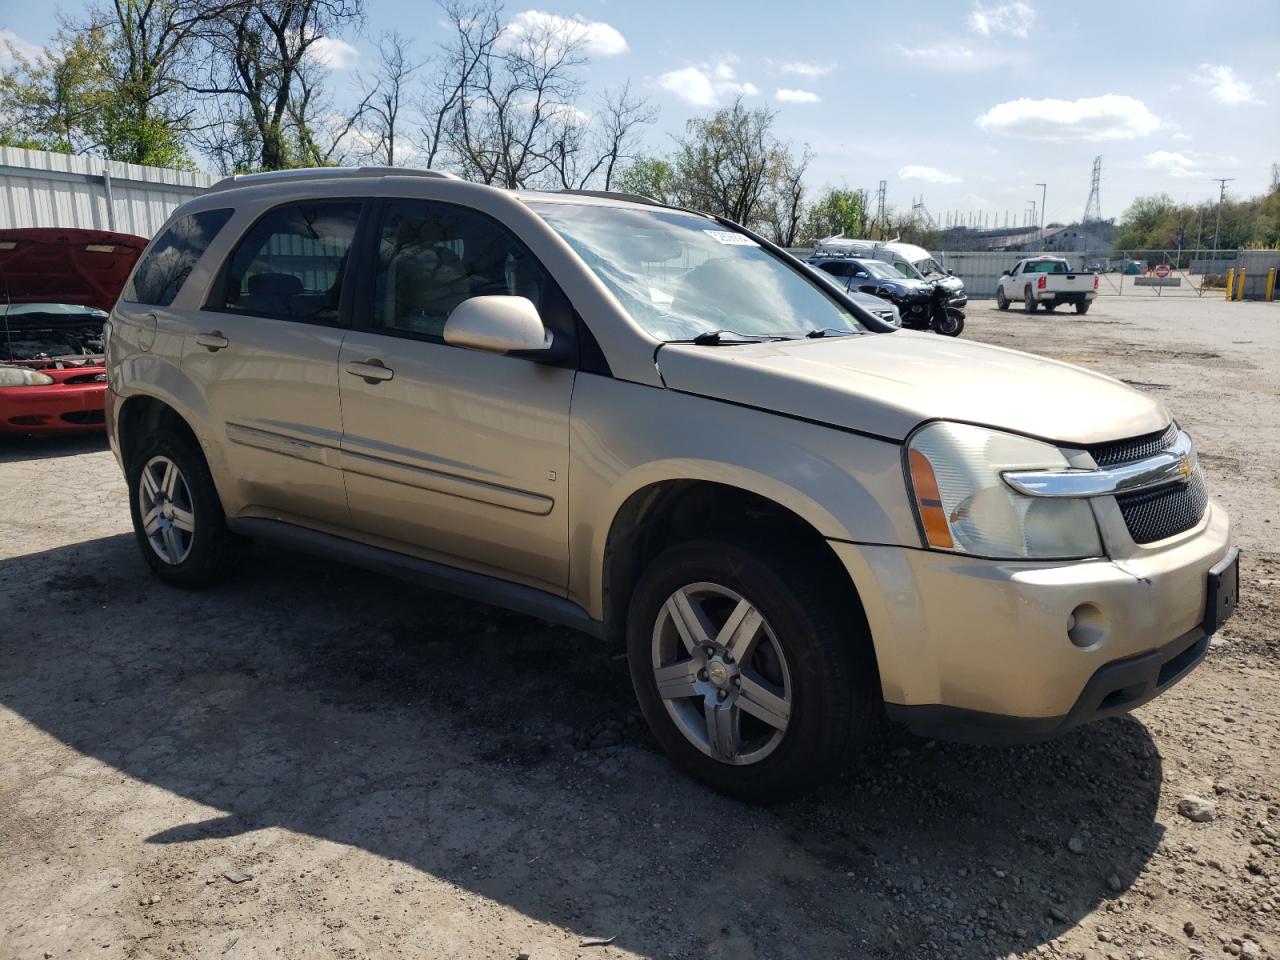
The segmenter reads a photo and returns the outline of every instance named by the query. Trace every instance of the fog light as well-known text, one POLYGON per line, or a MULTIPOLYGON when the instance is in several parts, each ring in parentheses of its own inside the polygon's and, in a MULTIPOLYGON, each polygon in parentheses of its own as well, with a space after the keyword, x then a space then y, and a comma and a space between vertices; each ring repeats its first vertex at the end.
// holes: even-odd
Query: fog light
POLYGON ((1109 618, 1099 607, 1092 603, 1084 603, 1077 606, 1067 618, 1067 635, 1073 644, 1083 649, 1092 649, 1102 644, 1109 637, 1110 625, 1109 618))

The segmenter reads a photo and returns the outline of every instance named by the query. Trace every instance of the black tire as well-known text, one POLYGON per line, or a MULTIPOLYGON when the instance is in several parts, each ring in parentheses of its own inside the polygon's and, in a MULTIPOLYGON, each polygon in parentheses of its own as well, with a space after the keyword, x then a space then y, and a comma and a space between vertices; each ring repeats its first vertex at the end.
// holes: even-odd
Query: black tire
POLYGON ((1029 285, 1024 288, 1024 312, 1030 314, 1036 311, 1037 304, 1031 287, 1029 285))
POLYGON ((249 542, 228 530, 223 509, 204 456, 191 440, 163 427, 144 438, 129 459, 127 474, 134 531, 145 562, 158 577, 171 585, 188 588, 200 588, 223 581, 233 572, 243 557, 249 542), (142 508, 143 470, 158 462, 158 458, 170 460, 180 471, 180 479, 188 494, 193 529, 186 544, 186 552, 179 562, 171 563, 161 557, 144 528, 142 508))
MULTIPOLYGON (((752 546, 704 539, 674 546, 655 558, 642 575, 631 598, 627 628, 628 661, 641 710, 659 744, 678 768, 719 792, 750 802, 770 803, 798 796, 844 771, 850 754, 873 744, 884 716, 879 680, 869 634, 847 580, 842 584, 811 559, 770 542, 752 546), (737 765, 715 758, 688 739, 659 695, 654 662, 660 623, 668 601, 680 589, 695 584, 714 584, 729 588, 756 608, 767 623, 790 676, 790 714, 784 730, 765 732, 778 738, 772 751, 756 762, 737 765)), ((677 698, 695 718, 711 701, 707 696, 677 698)), ((699 681, 708 681, 706 670, 698 674, 699 681)))
POLYGON ((1091 303, 1089 302, 1080 302, 1075 304, 1075 310, 1078 315, 1083 315, 1088 313, 1091 303))
POLYGON ((965 327, 965 315, 956 308, 945 308, 945 318, 935 322, 934 328, 936 333, 951 337, 958 337, 965 327))
POLYGON ((998 287, 996 294, 996 304, 999 311, 1008 311, 1010 306, 1010 302, 1004 292, 1002 287, 998 287))

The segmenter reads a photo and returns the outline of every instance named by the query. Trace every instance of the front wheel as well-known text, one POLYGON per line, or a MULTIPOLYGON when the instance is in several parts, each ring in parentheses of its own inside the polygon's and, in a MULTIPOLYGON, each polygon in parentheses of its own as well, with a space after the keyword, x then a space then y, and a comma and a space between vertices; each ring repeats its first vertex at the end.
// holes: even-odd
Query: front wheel
POLYGON ((1087 314, 1091 305, 1089 301, 1079 302, 1075 304, 1075 310, 1078 315, 1082 315, 1087 314))
POLYGON ((1010 306, 1010 302, 1002 287, 997 287, 996 300, 997 308, 1001 311, 1007 311, 1010 306))
POLYGON ((934 328, 937 333, 945 336, 958 337, 964 328, 965 320, 964 315, 957 308, 944 308, 935 319, 934 328))
POLYGON ((144 560, 158 577, 175 586, 202 587, 222 580, 234 570, 247 542, 227 530, 224 513, 203 454, 186 438, 163 428, 145 438, 129 460, 128 478, 133 526, 144 560))
POLYGON ((640 578, 630 604, 627 634, 629 667, 640 707, 656 739, 679 769, 719 791, 748 801, 771 802, 798 796, 841 771, 851 750, 870 741, 882 712, 878 679, 866 629, 847 583, 841 587, 811 560, 801 556, 783 558, 776 544, 759 550, 734 543, 707 540, 675 545, 655 559, 640 578))

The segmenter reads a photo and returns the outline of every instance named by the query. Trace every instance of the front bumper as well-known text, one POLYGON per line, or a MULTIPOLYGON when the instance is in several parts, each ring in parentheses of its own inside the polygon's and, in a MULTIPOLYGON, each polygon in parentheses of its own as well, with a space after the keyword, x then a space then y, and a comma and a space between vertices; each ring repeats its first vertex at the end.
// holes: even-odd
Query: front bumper
POLYGON ((1123 558, 1060 562, 997 561, 903 547, 831 543, 858 589, 872 634, 888 713, 923 733, 970 739, 1036 739, 1093 719, 1134 708, 1170 686, 1199 662, 1207 643, 1204 621, 1209 572, 1229 555, 1230 522, 1223 511, 1212 504, 1196 529, 1123 558), (1083 647, 1068 635, 1069 617, 1085 603, 1099 611, 1100 631, 1083 647))
POLYGON ((0 388, 0 434, 39 434, 102 430, 105 392, 105 383, 55 384, 40 386, 0 388))

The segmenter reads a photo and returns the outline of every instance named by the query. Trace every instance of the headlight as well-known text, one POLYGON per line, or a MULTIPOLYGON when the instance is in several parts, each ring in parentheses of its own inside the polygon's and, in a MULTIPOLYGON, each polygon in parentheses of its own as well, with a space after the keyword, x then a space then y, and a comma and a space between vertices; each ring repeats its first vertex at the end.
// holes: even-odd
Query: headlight
POLYGON ((1102 550, 1094 515, 1088 500, 1030 497, 1015 492, 1001 477, 1006 471, 1067 468, 1071 465, 1057 448, 1044 442, 971 425, 937 422, 920 429, 910 439, 907 450, 908 468, 916 511, 928 547, 994 558, 1061 559, 1101 556, 1102 550))
POLYGON ((0 367, 0 388, 7 387, 43 386, 55 383, 53 378, 41 372, 23 367, 0 367))

